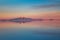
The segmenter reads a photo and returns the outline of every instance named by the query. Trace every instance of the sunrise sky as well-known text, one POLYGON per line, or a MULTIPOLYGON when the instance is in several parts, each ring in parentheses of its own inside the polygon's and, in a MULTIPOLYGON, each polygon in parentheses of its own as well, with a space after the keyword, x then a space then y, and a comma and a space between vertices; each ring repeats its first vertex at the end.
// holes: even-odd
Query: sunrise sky
POLYGON ((37 18, 52 18, 59 19, 60 17, 60 0, 0 0, 0 19, 4 19, 8 18, 6 19, 19 17, 24 17, 37 18))

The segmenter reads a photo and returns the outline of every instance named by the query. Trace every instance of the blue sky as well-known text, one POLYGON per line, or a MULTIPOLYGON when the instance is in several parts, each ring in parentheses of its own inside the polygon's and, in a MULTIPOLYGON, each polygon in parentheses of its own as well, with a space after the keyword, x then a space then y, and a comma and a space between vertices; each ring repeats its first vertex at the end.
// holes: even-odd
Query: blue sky
POLYGON ((19 8, 25 9, 24 8, 29 8, 29 7, 34 8, 35 6, 36 8, 40 8, 40 5, 41 7, 44 7, 44 6, 48 8, 50 6, 50 7, 57 7, 58 9, 60 8, 60 0, 0 0, 0 8, 5 8, 6 7, 6 8, 10 8, 11 9, 11 8, 15 8, 17 6, 17 9, 19 5, 19 8), (10 7, 12 7, 10 8, 10 7), (53 6, 52 6, 53 5, 53 6))
POLYGON ((0 0, 0 8, 1 8, 5 9, 3 8, 7 9, 6 8, 8 9, 11 8, 9 9, 13 8, 18 8, 19 6, 19 8, 23 9, 28 8, 32 8, 32 9, 36 7, 37 8, 41 8, 39 7, 44 8, 48 7, 47 8, 53 7, 57 7, 53 9, 59 9, 60 7, 60 0, 0 0), (53 6, 52 7, 52 5, 53 5, 53 6), (16 6, 17 6, 17 7, 16 7, 16 6))
POLYGON ((35 18, 34 17, 38 18, 38 16, 45 14, 49 14, 47 15, 58 12, 57 14, 59 14, 60 12, 59 13, 60 9, 60 0, 0 0, 0 18, 4 18, 7 17, 5 18, 10 17, 18 17, 16 16, 20 17, 19 16, 31 17, 35 18), (10 15, 10 16, 9 17, 9 15, 10 15))
POLYGON ((0 0, 0 6, 3 5, 22 5, 20 4, 24 5, 29 4, 27 5, 38 4, 44 4, 42 5, 47 4, 55 4, 59 2, 59 0, 0 0))

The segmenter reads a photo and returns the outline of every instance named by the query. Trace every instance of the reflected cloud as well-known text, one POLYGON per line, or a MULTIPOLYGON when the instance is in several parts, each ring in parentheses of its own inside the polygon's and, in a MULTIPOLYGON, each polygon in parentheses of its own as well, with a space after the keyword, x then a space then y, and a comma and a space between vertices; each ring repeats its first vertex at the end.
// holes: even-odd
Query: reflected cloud
POLYGON ((52 30, 48 32, 47 30, 45 31, 46 30, 42 31, 35 31, 34 34, 40 35, 38 34, 42 35, 40 34, 47 35, 60 35, 60 32, 55 31, 55 32, 52 30))

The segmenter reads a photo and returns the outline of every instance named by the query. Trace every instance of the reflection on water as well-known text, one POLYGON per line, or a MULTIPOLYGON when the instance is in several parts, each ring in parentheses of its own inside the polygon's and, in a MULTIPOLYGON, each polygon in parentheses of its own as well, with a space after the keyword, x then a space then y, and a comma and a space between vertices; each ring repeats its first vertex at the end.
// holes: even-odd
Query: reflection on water
POLYGON ((36 22, 31 22, 21 23, 17 22, 19 23, 15 22, 0 22, 0 40, 60 40, 60 22, 58 21, 34 21, 36 22))

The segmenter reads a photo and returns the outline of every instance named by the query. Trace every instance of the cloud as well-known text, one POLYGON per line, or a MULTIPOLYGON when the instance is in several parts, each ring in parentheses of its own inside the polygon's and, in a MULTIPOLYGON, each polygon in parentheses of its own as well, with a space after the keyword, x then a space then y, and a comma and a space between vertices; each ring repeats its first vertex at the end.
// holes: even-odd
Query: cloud
POLYGON ((60 7, 60 4, 51 4, 47 5, 38 5, 32 7, 34 8, 47 8, 56 7, 60 7))

